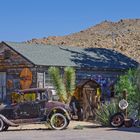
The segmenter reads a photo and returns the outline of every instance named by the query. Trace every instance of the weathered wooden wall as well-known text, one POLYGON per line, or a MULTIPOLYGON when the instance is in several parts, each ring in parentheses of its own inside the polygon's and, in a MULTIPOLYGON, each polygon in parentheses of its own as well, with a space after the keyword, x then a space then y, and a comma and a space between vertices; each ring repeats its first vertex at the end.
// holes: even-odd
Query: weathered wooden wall
MULTIPOLYGON (((42 84, 43 82, 43 87, 46 85, 50 86, 51 84, 52 86, 51 80, 49 76, 48 71, 49 66, 36 66, 31 62, 25 58, 20 54, 15 51, 11 48, 6 45, 2 43, 0 43, 0 72, 6 72, 6 80, 7 82, 6 87, 7 91, 6 93, 8 94, 17 89, 21 89, 20 82, 21 79, 20 76, 21 71, 25 68, 29 68, 32 73, 33 76, 32 83, 31 87, 37 87, 40 83, 42 84), (42 79, 40 78, 43 77, 42 79), (8 85, 11 84, 10 86, 8 85)), ((76 70, 76 82, 77 84, 83 80, 84 79, 92 79, 96 80, 99 84, 102 84, 102 80, 106 80, 106 83, 113 82, 117 80, 117 77, 123 73, 123 71, 109 70, 96 70, 93 68, 75 68, 76 70)), ((58 66, 60 69, 60 71, 63 78, 64 68, 64 67, 58 66)))
POLYGON ((36 87, 36 80, 37 82, 36 75, 36 68, 31 62, 27 61, 24 57, 5 45, 6 44, 0 44, 0 72, 6 72, 6 93, 7 95, 13 91, 21 88, 20 83, 20 75, 21 71, 25 68, 29 68, 31 71, 33 75, 32 83, 31 87, 36 87))

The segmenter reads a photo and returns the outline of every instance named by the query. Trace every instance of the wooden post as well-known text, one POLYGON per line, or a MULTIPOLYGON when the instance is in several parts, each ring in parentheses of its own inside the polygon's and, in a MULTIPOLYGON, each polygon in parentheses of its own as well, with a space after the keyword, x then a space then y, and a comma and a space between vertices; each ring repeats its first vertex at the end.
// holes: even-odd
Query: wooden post
MULTIPOLYGON (((123 100, 124 98, 127 102, 127 90, 125 88, 123 91, 123 100)), ((127 107, 124 111, 125 115, 126 120, 127 119, 127 115, 128 117, 127 112, 127 107)))

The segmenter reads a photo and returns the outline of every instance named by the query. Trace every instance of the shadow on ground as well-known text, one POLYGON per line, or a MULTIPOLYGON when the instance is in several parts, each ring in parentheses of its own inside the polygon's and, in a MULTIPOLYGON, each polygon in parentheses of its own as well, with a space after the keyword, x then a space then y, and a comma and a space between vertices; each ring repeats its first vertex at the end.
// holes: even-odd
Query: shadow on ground
POLYGON ((52 129, 46 128, 34 128, 32 129, 10 129, 6 131, 2 131, 4 132, 8 132, 21 131, 33 131, 37 130, 44 131, 54 131, 52 129))
POLYGON ((112 128, 105 130, 108 131, 118 131, 127 132, 131 132, 140 133, 140 128, 133 127, 127 128, 123 127, 121 128, 112 128))

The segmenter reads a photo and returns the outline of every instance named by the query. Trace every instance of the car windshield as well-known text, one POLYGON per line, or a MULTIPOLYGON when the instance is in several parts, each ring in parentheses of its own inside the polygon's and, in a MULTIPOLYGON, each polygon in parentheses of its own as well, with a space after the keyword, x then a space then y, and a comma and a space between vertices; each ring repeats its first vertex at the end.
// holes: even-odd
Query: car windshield
POLYGON ((49 91, 44 89, 45 90, 40 89, 39 91, 39 89, 33 90, 29 89, 31 90, 20 90, 16 92, 13 92, 12 95, 12 103, 17 103, 27 101, 33 101, 46 100, 50 100, 52 95, 50 91, 49 93, 49 91))

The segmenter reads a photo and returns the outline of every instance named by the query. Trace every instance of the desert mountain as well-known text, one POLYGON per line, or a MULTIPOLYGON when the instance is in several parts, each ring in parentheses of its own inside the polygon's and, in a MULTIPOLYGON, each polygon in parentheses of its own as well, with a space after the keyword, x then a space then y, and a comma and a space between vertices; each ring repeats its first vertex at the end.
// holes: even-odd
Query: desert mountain
POLYGON ((102 48, 106 48, 113 49, 122 53, 140 62, 140 19, 126 19, 115 22, 105 21, 101 23, 91 27, 85 30, 83 30, 79 32, 64 36, 55 36, 45 37, 41 39, 33 39, 29 41, 26 42, 31 43, 41 43, 45 44, 71 46, 87 47, 102 48))

